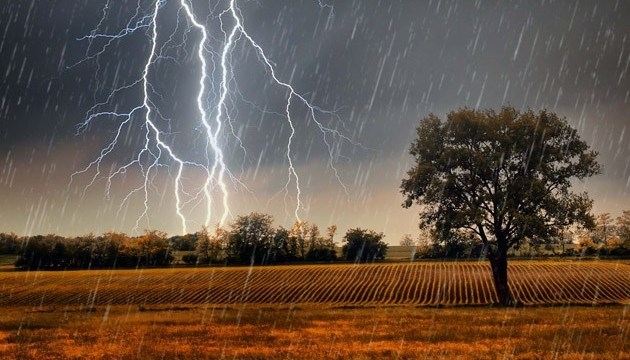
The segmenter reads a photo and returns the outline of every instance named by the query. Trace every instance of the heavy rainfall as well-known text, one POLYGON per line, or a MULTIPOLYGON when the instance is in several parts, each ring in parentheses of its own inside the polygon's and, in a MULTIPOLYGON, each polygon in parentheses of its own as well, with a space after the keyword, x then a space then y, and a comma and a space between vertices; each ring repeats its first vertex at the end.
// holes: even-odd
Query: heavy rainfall
POLYGON ((630 185, 630 74, 630 1, 595 2, 553 1, 520 2, 464 1, 367 1, 107 0, 97 1, 27 0, 3 3, 0 14, 0 246, 0 307, 14 309, 0 321, 10 325, 0 330, 0 358, 116 358, 120 357, 155 358, 195 357, 186 346, 203 347, 203 342, 148 349, 136 334, 128 338, 141 343, 132 352, 125 351, 125 333, 161 324, 160 313, 173 320, 173 333, 184 333, 199 324, 213 339, 202 357, 268 358, 472 356, 462 347, 421 348, 435 342, 469 343, 473 340, 448 337, 453 330, 438 320, 491 322, 489 332, 501 333, 511 323, 505 353, 489 345, 478 357, 531 358, 558 355, 610 358, 630 357, 628 345, 630 285, 630 185), (484 240, 439 241, 440 217, 425 223, 420 213, 438 204, 406 201, 405 179, 422 159, 412 150, 432 116, 450 122, 460 111, 472 117, 495 116, 511 109, 524 117, 554 114, 576 133, 563 140, 578 138, 598 155, 588 176, 571 176, 571 192, 589 195, 593 225, 576 213, 550 216, 584 223, 530 234, 510 242, 510 297, 502 299, 491 245, 484 240), (256 228, 274 246, 249 249, 232 238, 242 230, 256 228), (56 342, 38 354, 36 330, 49 328, 75 342, 65 347, 56 342), (548 326, 539 336, 553 336, 554 342, 533 346, 528 331, 541 320, 548 326), (83 329, 87 338, 79 340, 75 321, 92 316, 83 329), (602 311, 572 305, 623 304, 602 311), (36 258, 37 243, 50 248, 48 257, 36 258), (75 268, 96 270, 71 272, 62 279, 53 271, 75 268), (85 347, 91 342, 109 344, 109 351, 85 347), (348 330, 325 332, 317 321, 348 330), (335 341, 362 344, 361 350, 339 345, 335 341), (359 262, 383 262, 372 268, 360 268, 359 262), (269 333, 270 339, 258 338, 256 326, 269 333), (305 355, 290 347, 295 343, 308 349, 305 355), (585 331, 581 318, 598 325, 585 331), (417 324, 431 321, 428 335, 417 324), (606 342, 583 339, 606 334, 606 342), (262 342, 282 344, 279 348, 261 347, 262 342), (450 306, 475 305, 471 308, 441 309, 450 306), (59 260, 72 249, 74 258, 59 260), (274 263, 290 263, 282 266, 255 267, 274 263), (107 256, 109 244, 120 246, 107 256), (321 265, 299 268, 298 262, 321 265), (488 305, 510 305, 507 311, 488 305), (243 345, 242 337, 258 345, 243 345), (373 329, 356 335, 356 328, 373 329))

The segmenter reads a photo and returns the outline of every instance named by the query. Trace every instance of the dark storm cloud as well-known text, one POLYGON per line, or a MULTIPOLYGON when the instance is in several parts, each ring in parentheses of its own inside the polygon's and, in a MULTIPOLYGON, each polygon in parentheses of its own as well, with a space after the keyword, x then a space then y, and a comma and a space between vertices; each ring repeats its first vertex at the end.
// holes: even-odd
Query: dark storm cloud
POLYGON ((255 33, 270 34, 261 38, 285 75, 298 65, 293 81, 298 88, 312 91, 316 103, 338 108, 340 117, 351 124, 351 134, 367 143, 386 140, 382 152, 398 151, 398 144, 406 135, 417 119, 430 112, 443 113, 461 106, 495 108, 508 104, 521 108, 548 109, 570 118, 574 126, 580 126, 584 136, 589 140, 595 127, 605 123, 610 132, 619 135, 628 120, 630 79, 627 73, 630 56, 630 25, 623 16, 630 13, 630 2, 587 3, 565 2, 499 2, 439 1, 425 2, 337 2, 331 16, 325 11, 314 12, 309 2, 296 6, 276 3, 270 7, 251 4, 245 11, 254 15, 247 25, 255 33), (580 120, 584 108, 594 110, 592 116, 580 120), (300 26, 294 26, 295 19, 300 19, 300 26))
MULTIPOLYGON (((497 107, 507 102, 518 107, 569 107, 617 105, 627 107, 630 79, 627 75, 630 50, 630 24, 622 16, 630 12, 628 2, 585 3, 565 2, 529 2, 525 3, 452 1, 416 2, 364 1, 332 3, 334 10, 319 7, 311 1, 298 2, 244 2, 242 8, 247 27, 278 67, 278 73, 323 108, 337 110, 342 120, 350 123, 350 135, 368 142, 380 137, 383 130, 393 126, 404 129, 409 126, 409 119, 422 117, 429 111, 442 112, 461 106, 497 107)), ((64 135, 71 134, 86 109, 106 95, 108 90, 137 77, 143 63, 147 39, 143 32, 115 44, 96 61, 90 61, 68 70, 68 66, 82 59, 87 43, 76 39, 91 32, 100 19, 103 4, 94 2, 35 1, 10 3, 1 13, 5 29, 0 50, 5 69, 2 86, 3 137, 8 141, 36 140, 40 135, 51 135, 51 126, 64 135), (111 81, 116 72, 118 83, 111 81)), ((261 96, 270 85, 253 49, 244 43, 234 71, 246 80, 239 85, 246 98, 260 106, 278 110, 284 106, 284 92, 272 89, 270 96, 261 96)), ((104 32, 114 33, 123 26, 135 9, 135 3, 123 2, 111 7, 104 32)), ((163 84, 176 84, 181 73, 173 71, 160 79, 163 84)), ((261 116, 244 104, 238 104, 248 116, 261 116)), ((621 125, 624 120, 614 117, 608 120, 621 125)))
MULTIPOLYGON (((308 1, 239 1, 246 28, 274 63, 278 76, 319 107, 336 112, 334 116, 321 114, 320 121, 372 149, 343 143, 338 161, 343 179, 358 188, 358 196, 383 199, 382 192, 391 190, 393 198, 407 161, 406 151, 418 120, 431 112, 441 115, 460 107, 498 108, 506 104, 535 110, 546 108, 568 118, 586 140, 599 150, 607 173, 602 177, 620 198, 627 197, 630 157, 628 134, 630 107, 630 24, 625 17, 630 13, 630 1, 581 2, 569 1, 329 1, 333 9, 308 1), (382 167, 397 175, 393 180, 377 174, 382 167)), ((95 29, 103 14, 103 2, 89 1, 36 0, 7 2, 0 10, 0 151, 1 183, 8 184, 12 172, 64 161, 63 173, 51 177, 62 192, 71 171, 80 169, 97 155, 117 123, 111 119, 101 119, 82 136, 75 137, 76 129, 90 107, 106 99, 111 90, 140 78, 150 42, 144 29, 112 43, 100 57, 83 61, 86 54, 94 54, 108 40, 77 41, 95 29), (82 154, 68 163, 69 143, 82 154)), ((281 114, 286 106, 286 91, 272 83, 254 48, 241 39, 231 57, 237 89, 230 102, 235 128, 249 151, 246 158, 233 138, 226 144, 233 168, 255 173, 260 166, 281 169, 287 158, 284 152, 290 128, 281 114)), ((165 116, 173 121, 160 123, 172 127, 170 139, 183 154, 199 156, 200 133, 190 120, 196 118, 195 94, 198 69, 194 46, 199 34, 194 31, 184 33, 182 25, 175 38, 189 37, 188 44, 167 50, 172 59, 159 59, 150 79, 162 97, 153 97, 165 116)), ((317 174, 303 174, 314 182, 337 186, 324 166, 330 153, 304 106, 294 103, 291 110, 298 125, 293 150, 296 166, 319 169, 317 174)), ((136 11, 137 2, 112 0, 99 30, 104 33, 119 33, 136 11)), ((193 0, 194 7, 206 20, 214 38, 210 40, 212 51, 220 52, 223 36, 215 16, 225 5, 193 0)), ((20 186, 28 201, 41 202, 42 188, 51 186, 36 176, 23 176, 24 181, 1 190, 14 193, 20 186)), ((166 41, 183 17, 177 17, 178 1, 168 1, 160 15, 161 42, 166 41)), ((139 88, 120 94, 106 109, 129 110, 139 100, 139 88)), ((143 131, 139 126, 127 134, 125 151, 142 143, 143 131)), ((134 153, 121 151, 106 161, 107 167, 127 161, 134 153)), ((148 13, 152 1, 140 1, 140 13, 148 13)), ((395 198, 384 207, 398 207, 401 199, 395 198)), ((217 100, 211 97, 209 107, 217 100)))
POLYGON ((0 11, 0 23, 4 26, 0 48, 0 56, 4 73, 1 82, 0 120, 2 124, 0 134, 5 140, 0 146, 4 149, 20 143, 28 143, 33 146, 56 141, 67 141, 74 135, 76 126, 84 115, 86 109, 95 102, 95 91, 98 86, 94 68, 79 66, 68 69, 75 61, 80 60, 85 51, 84 43, 77 41, 78 37, 88 34, 100 17, 96 4, 88 6, 84 3, 76 2, 44 0, 45 1, 19 1, 6 3, 0 11))

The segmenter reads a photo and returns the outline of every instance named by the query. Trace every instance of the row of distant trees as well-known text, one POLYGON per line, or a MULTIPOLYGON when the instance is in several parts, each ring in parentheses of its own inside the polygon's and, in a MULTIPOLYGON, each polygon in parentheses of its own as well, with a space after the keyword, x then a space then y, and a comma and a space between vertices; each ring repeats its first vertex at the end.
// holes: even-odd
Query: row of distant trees
POLYGON ((131 237, 123 233, 108 232, 98 236, 91 234, 69 238, 64 237, 53 234, 30 236, 18 236, 12 233, 0 233, 0 254, 9 254, 16 255, 15 267, 23 269, 44 269, 48 270, 63 269, 115 268, 122 267, 164 266, 170 264, 173 258, 165 233, 157 231, 146 231, 143 235, 131 237))
MULTIPOLYGON (((207 227, 197 233, 179 238, 174 241, 181 243, 180 250, 190 250, 194 249, 194 253, 183 256, 183 261, 189 264, 235 263, 242 264, 264 264, 294 262, 331 262, 337 260, 335 238, 337 227, 333 225, 327 228, 323 235, 317 225, 298 220, 291 229, 273 226, 273 219, 269 214, 252 213, 245 216, 238 216, 227 228, 215 227, 211 232, 207 227)), ((382 240, 385 235, 370 230, 355 228, 347 231, 342 240, 342 260, 347 261, 366 262, 384 260, 388 246, 382 240)))
POLYGON ((336 260, 334 238, 336 231, 336 226, 329 227, 326 234, 322 235, 317 225, 306 222, 296 222, 293 228, 289 230, 282 227, 277 228, 273 227, 273 219, 269 214, 253 213, 246 216, 239 216, 230 224, 228 230, 217 226, 212 232, 205 228, 197 234, 195 254, 183 259, 189 263, 198 263, 202 264, 224 262, 250 264, 260 264, 299 261, 331 261, 336 260))
MULTIPOLYGON (((601 256, 624 257, 630 256, 630 210, 624 210, 620 216, 612 218, 609 212, 597 215, 594 228, 590 230, 586 229, 567 229, 557 236, 544 239, 528 239, 519 246, 526 246, 528 255, 545 254, 551 254, 563 256, 601 256), (566 246, 573 243, 575 246, 566 246)), ((400 241, 401 246, 416 246, 415 258, 439 259, 448 258, 478 258, 483 255, 483 244, 479 239, 473 236, 466 236, 466 232, 461 232, 457 236, 453 236, 447 239, 441 239, 428 230, 420 233, 415 239, 409 234, 405 234, 400 241)))
POLYGON ((630 256, 630 210, 624 210, 621 215, 614 219, 611 217, 610 213, 604 213, 597 216, 595 228, 591 231, 580 231, 574 233, 577 241, 577 250, 581 253, 589 255, 599 254, 600 255, 623 256, 630 256))
MULTIPOLYGON (((24 269, 117 268, 124 267, 167 266, 172 264, 175 251, 186 252, 182 260, 189 265, 220 264, 239 264, 258 265, 291 262, 330 262, 338 260, 335 245, 336 225, 328 227, 325 234, 321 233, 317 225, 306 222, 296 222, 292 228, 274 227, 272 215, 256 213, 237 217, 226 229, 218 226, 211 230, 205 227, 197 233, 169 237, 163 232, 152 230, 138 236, 130 236, 124 233, 110 232, 97 236, 90 234, 83 236, 67 238, 52 234, 25 237, 14 234, 0 233, 0 254, 16 254, 15 266, 24 269)), ((343 238, 342 260, 360 262, 377 261, 385 259, 387 246, 382 240, 385 235, 369 230, 357 228, 348 230, 343 238)))

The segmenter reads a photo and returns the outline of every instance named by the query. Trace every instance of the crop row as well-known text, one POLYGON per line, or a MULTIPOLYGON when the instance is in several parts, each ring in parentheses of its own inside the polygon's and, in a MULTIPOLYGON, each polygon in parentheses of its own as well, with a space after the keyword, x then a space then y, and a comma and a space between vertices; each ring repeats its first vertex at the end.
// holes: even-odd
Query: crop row
MULTIPOLYGON (((0 306, 107 305, 134 304, 139 305, 168 304, 224 304, 247 303, 288 304, 325 304, 334 306, 407 304, 428 306, 443 305, 489 304, 497 301, 488 264, 484 262, 462 262, 458 263, 409 263, 354 265, 288 266, 225 268, 123 270, 106 270, 51 272, 0 272, 0 306)), ((509 266, 510 285, 513 296, 525 304, 603 303, 630 302, 630 267, 626 264, 603 262, 582 263, 516 262, 509 266)))

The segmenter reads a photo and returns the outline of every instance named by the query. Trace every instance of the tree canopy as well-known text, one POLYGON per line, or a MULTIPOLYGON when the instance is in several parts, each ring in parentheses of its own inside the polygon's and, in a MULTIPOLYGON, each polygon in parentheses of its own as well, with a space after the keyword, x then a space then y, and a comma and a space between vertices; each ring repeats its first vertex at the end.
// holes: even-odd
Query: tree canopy
POLYGON ((504 107, 498 112, 491 110, 460 109, 449 113, 445 122, 432 114, 421 120, 409 152, 414 157, 413 166, 402 181, 401 191, 405 199, 403 206, 409 208, 415 203, 421 205, 420 215, 421 227, 431 227, 439 238, 446 239, 464 234, 476 236, 482 241, 485 253, 491 263, 495 285, 500 302, 505 305, 512 303, 507 282, 507 249, 527 239, 544 239, 558 236, 565 227, 575 223, 591 228, 595 222, 590 212, 592 203, 587 194, 571 192, 572 181, 584 179, 599 173, 601 169, 596 160, 597 155, 578 135, 565 119, 545 110, 535 113, 531 111, 520 112, 511 107, 504 107))
POLYGON ((376 233, 375 231, 358 228, 354 228, 347 231, 343 239, 344 244, 342 247, 343 258, 348 261, 363 262, 368 262, 382 260, 385 258, 388 246, 382 240, 384 237, 383 233, 376 233))
POLYGON ((230 224, 231 230, 228 239, 228 256, 234 261, 242 263, 249 263, 253 264, 266 263, 272 251, 275 232, 273 225, 273 218, 271 215, 259 213, 253 213, 243 216, 239 216, 230 224))
POLYGON ((300 221, 296 222, 290 231, 281 227, 277 229, 273 227, 273 217, 267 214, 251 213, 249 215, 239 216, 230 224, 230 231, 226 232, 227 240, 226 250, 229 262, 236 263, 265 264, 292 261, 331 261, 336 259, 334 239, 336 227, 332 226, 328 228, 327 237, 322 237, 317 225, 300 221))

